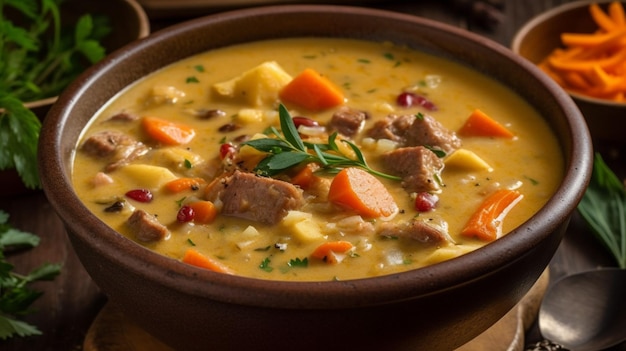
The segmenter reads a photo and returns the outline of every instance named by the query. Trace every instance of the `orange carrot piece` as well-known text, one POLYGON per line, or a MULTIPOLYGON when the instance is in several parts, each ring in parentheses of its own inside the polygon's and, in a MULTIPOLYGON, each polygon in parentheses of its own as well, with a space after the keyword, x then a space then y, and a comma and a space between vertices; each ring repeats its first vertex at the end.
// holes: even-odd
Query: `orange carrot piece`
POLYGON ((621 27, 626 26, 626 13, 621 2, 619 1, 612 1, 608 7, 608 12, 610 17, 617 27, 621 27))
POLYGON ((596 3, 591 3, 589 7, 590 13, 592 17, 597 26, 606 31, 610 31, 614 30, 618 27, 610 16, 602 10, 602 8, 596 3))
POLYGON ((324 76, 312 69, 308 68, 302 72, 291 80, 280 92, 279 96, 283 101, 293 103, 313 111, 318 111, 337 106, 343 104, 345 99, 343 94, 340 89, 324 76))
POLYGON ((198 267, 210 270, 215 272, 229 274, 234 274, 232 270, 228 267, 222 263, 216 260, 206 256, 194 249, 190 247, 185 253, 182 259, 182 262, 198 267))
POLYGON ((358 214, 368 218, 387 217, 393 215, 398 211, 398 207, 394 199, 382 182, 372 175, 363 170, 358 168, 350 167, 342 170, 334 177, 331 183, 328 196, 330 202, 352 209, 358 214))
POLYGON ((168 145, 181 145, 189 142, 195 137, 195 130, 191 127, 186 125, 155 117, 147 116, 142 118, 142 126, 145 132, 153 139, 158 142, 168 145))
POLYGON ((208 224, 213 222, 217 215, 217 209, 212 201, 195 201, 187 204, 187 206, 191 207, 194 211, 195 215, 193 220, 195 223, 208 224))
POLYGON ((515 190, 501 189, 493 193, 483 201, 462 230, 461 235, 468 237, 474 237, 486 241, 492 241, 498 238, 502 232, 502 225, 504 218, 509 212, 523 197, 521 193, 515 190))
POLYGON ((173 193, 177 193, 185 191, 193 191, 197 190, 202 186, 206 184, 206 182, 203 178, 199 178, 181 177, 183 178, 178 178, 165 183, 164 188, 173 193))
POLYGON ((322 260, 328 263, 335 264, 339 262, 337 255, 344 254, 348 251, 353 248, 352 242, 344 241, 333 241, 327 242, 321 244, 315 249, 311 255, 311 257, 322 260))
POLYGON ((308 189, 312 184, 315 178, 314 172, 317 167, 314 163, 307 164, 293 176, 290 180, 291 183, 298 186, 303 189, 308 189))
POLYGON ((458 132, 459 135, 466 136, 493 137, 513 138, 514 134, 501 124, 479 109, 474 109, 458 132))

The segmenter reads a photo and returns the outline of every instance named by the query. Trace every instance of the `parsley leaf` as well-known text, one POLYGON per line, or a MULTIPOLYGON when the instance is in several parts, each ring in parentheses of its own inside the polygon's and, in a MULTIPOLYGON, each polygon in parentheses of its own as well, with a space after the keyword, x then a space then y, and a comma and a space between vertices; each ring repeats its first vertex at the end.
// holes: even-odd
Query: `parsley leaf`
POLYGON ((8 223, 8 214, 0 209, 0 339, 6 339, 16 336, 40 335, 41 331, 29 324, 18 320, 18 318, 29 313, 29 308, 32 303, 41 296, 41 292, 30 289, 27 285, 33 282, 54 279, 59 273, 62 267, 58 264, 44 264, 25 275, 16 273, 12 264, 5 260, 4 252, 8 249, 17 247, 30 248, 36 247, 40 241, 38 236, 12 228, 8 223))
POLYGON ((80 17, 71 32, 64 31, 61 25, 60 0, 0 0, 0 170, 15 169, 26 187, 35 189, 40 187, 36 159, 37 145, 41 124, 36 115, 22 104, 24 103, 52 97, 58 94, 89 65, 98 61, 104 57, 105 50, 100 43, 101 39, 111 31, 107 18, 87 14, 80 17), (5 18, 5 9, 13 9, 14 18, 5 18))

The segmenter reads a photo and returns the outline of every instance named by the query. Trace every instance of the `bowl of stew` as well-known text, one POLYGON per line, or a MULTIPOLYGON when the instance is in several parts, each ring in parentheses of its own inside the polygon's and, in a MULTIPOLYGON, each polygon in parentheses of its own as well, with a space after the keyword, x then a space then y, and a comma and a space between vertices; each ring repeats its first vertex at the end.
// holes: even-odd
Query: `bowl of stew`
POLYGON ((44 190, 65 225, 76 252, 98 286, 128 318, 165 343, 177 349, 318 348, 453 349, 471 340, 497 321, 520 300, 546 268, 589 181, 592 155, 590 138, 584 119, 569 96, 534 66, 500 45, 465 31, 422 18, 366 8, 316 5, 292 5, 239 10, 195 19, 153 34, 122 49, 85 73, 59 99, 46 118, 41 138, 40 163, 44 190))
POLYGON ((621 34, 608 27, 620 22, 624 12, 624 1, 595 1, 583 0, 568 3, 557 6, 531 19, 520 28, 515 35, 511 45, 512 50, 539 66, 571 95, 585 117, 592 136, 599 142, 622 142, 624 138, 623 128, 626 127, 623 116, 626 109, 626 103, 623 97, 624 88, 613 83, 623 79, 617 66, 609 63, 608 58, 617 58, 621 44, 616 45, 611 43, 611 35, 618 39, 621 34), (585 50, 581 50, 580 39, 589 41, 585 50), (560 59, 556 56, 560 52, 567 53, 560 59), (594 69, 595 62, 600 64, 594 69))

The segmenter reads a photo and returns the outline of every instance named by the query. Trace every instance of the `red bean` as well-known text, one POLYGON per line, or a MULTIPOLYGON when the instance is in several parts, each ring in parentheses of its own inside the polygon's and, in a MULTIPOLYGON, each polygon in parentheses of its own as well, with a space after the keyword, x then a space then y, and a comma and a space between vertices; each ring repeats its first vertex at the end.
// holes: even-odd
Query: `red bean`
POLYGON ((296 128, 300 127, 302 124, 302 126, 311 127, 319 126, 319 122, 307 117, 297 116, 292 118, 293 121, 296 128))
POLYGON ((429 100, 425 97, 411 92, 404 92, 399 94, 396 100, 396 102, 399 106, 407 108, 412 107, 417 105, 421 106, 430 111, 437 111, 437 106, 433 102, 429 100))
POLYGON ((420 212, 427 212, 433 210, 436 206, 439 200, 437 195, 426 192, 419 192, 415 200, 415 209, 420 212))
POLYGON ((220 154, 221 159, 224 159, 234 154, 235 154, 236 150, 235 146, 229 143, 223 143, 225 144, 221 144, 219 152, 220 154))
POLYGON ((150 190, 146 189, 136 189, 128 191, 125 195, 127 196, 127 197, 136 201, 146 203, 151 201, 153 197, 153 195, 150 190))
POLYGON ((192 221, 195 217, 195 211, 190 206, 184 205, 179 210, 177 214, 177 221, 181 222, 183 223, 192 221))

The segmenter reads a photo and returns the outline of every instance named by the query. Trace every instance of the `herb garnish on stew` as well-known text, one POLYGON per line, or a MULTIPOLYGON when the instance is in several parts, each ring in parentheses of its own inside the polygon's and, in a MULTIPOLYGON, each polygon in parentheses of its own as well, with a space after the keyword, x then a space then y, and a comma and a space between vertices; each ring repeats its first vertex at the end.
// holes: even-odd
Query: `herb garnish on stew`
POLYGON ((400 177, 387 174, 372 169, 367 163, 362 153, 355 144, 347 140, 340 140, 349 146, 354 152, 356 159, 352 159, 341 152, 336 142, 337 136, 336 132, 329 136, 326 144, 309 143, 302 140, 287 108, 282 103, 279 107, 279 119, 282 133, 272 126, 268 132, 274 134, 277 138, 264 138, 247 141, 242 145, 248 145, 258 150, 269 154, 256 166, 255 170, 258 174, 266 176, 273 176, 303 163, 318 163, 326 172, 335 173, 346 167, 359 167, 374 175, 393 180, 400 180, 400 177))

